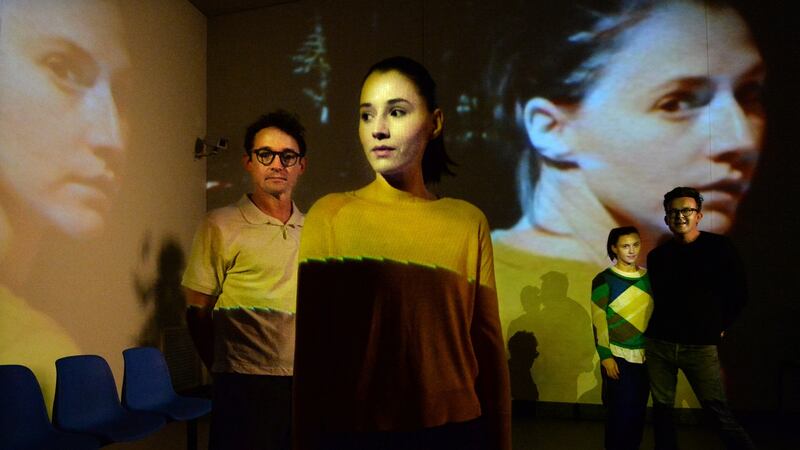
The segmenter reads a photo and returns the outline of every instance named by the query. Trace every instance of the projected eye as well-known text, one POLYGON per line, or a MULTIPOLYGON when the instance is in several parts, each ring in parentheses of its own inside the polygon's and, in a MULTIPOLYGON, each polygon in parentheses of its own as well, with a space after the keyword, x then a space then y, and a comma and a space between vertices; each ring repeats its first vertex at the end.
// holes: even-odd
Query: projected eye
POLYGON ((698 95, 698 93, 692 92, 676 92, 667 95, 660 99, 656 104, 656 108, 667 113, 678 113, 687 111, 696 108, 704 106, 710 101, 710 96, 704 95, 698 95))
POLYGON ((368 122, 372 118, 372 114, 367 112, 361 112, 360 115, 360 120, 364 122, 368 122))
POLYGON ((746 83, 740 86, 736 89, 735 95, 738 102, 744 111, 752 113, 763 113, 763 99, 764 87, 763 82, 754 80, 746 83))
POLYGON ((57 53, 49 53, 42 58, 40 63, 48 72, 50 77, 59 88, 68 91, 78 91, 92 87, 96 82, 98 71, 96 67, 88 61, 82 61, 86 59, 79 56, 75 57, 59 52, 57 53))
POLYGON ((679 119, 691 115, 696 109, 704 107, 710 103, 714 92, 710 87, 698 87, 694 89, 686 89, 676 90, 665 95, 655 102, 654 109, 663 113, 669 117, 679 119))

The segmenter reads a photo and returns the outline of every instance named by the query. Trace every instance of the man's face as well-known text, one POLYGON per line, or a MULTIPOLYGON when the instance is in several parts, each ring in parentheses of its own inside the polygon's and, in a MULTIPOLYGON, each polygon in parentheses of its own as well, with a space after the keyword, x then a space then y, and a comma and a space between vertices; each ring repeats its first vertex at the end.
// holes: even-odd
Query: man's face
POLYGON ((0 36, 0 169, 0 204, 18 211, 32 212, 35 216, 22 220, 41 221, 55 226, 63 232, 77 236, 99 231, 105 223, 105 215, 117 190, 125 151, 127 125, 122 97, 130 63, 121 35, 121 25, 118 12, 112 4, 99 0, 62 1, 58 0, 31 1, 5 0, 2 9, 2 32, 0 36))
POLYGON ((708 8, 688 2, 676 2, 657 7, 650 16, 620 35, 618 48, 609 58, 598 79, 570 118, 570 146, 592 192, 620 222, 638 224, 652 232, 660 229, 661 193, 676 185, 697 187, 707 201, 705 207, 710 231, 724 232, 730 229, 739 200, 747 190, 759 157, 765 122, 760 96, 764 75, 763 61, 744 22, 733 9, 708 8))
POLYGON ((258 190, 275 197, 287 196, 290 200, 294 188, 300 176, 305 171, 306 159, 301 157, 296 164, 290 167, 284 167, 279 156, 275 156, 272 162, 267 165, 262 164, 255 155, 258 150, 266 149, 278 153, 289 152, 300 153, 299 146, 293 137, 277 128, 271 127, 260 130, 254 137, 252 157, 244 156, 244 165, 246 170, 250 174, 254 192, 258 190))
POLYGON ((699 232, 698 226, 703 216, 703 212, 699 211, 695 199, 690 197, 681 197, 671 200, 665 216, 665 221, 672 233, 676 236, 690 236, 699 232))

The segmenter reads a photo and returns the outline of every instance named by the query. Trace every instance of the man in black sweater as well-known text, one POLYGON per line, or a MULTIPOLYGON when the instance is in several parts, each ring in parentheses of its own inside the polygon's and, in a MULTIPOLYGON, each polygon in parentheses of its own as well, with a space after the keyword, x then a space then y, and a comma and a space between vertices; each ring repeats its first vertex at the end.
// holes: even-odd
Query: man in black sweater
POLYGON ((646 332, 647 341, 646 358, 653 400, 656 450, 678 449, 673 419, 673 411, 678 368, 683 370, 703 408, 716 425, 727 449, 751 449, 755 448, 747 433, 736 420, 729 409, 721 381, 717 345, 744 305, 747 297, 745 275, 739 256, 729 239, 720 235, 699 231, 698 226, 702 218, 702 196, 694 188, 678 187, 664 195, 665 221, 673 235, 672 239, 651 251, 648 256, 648 269, 652 285, 655 308, 646 332))

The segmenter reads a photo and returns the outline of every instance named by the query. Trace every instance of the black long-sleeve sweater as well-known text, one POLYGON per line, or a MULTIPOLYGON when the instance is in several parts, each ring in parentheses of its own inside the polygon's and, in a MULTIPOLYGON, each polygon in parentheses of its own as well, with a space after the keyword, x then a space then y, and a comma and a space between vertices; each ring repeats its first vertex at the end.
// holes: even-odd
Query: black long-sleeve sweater
POLYGON ((655 307, 645 335, 650 338, 684 344, 695 344, 714 345, 720 342, 720 333, 730 327, 746 302, 747 296, 746 276, 739 256, 730 240, 724 236, 701 231, 700 236, 692 242, 686 244, 673 240, 659 246, 650 252, 647 259, 655 307))

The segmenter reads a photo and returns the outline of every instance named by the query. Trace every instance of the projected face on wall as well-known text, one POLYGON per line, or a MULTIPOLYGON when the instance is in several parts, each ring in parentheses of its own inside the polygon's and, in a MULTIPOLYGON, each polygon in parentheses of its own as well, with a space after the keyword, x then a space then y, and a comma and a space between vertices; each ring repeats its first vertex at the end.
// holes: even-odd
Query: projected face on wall
MULTIPOLYGON (((762 59, 742 18, 732 9, 689 2, 668 2, 648 11, 629 11, 625 17, 607 17, 606 23, 595 23, 594 29, 571 35, 569 45, 596 46, 595 52, 558 80, 573 98, 547 96, 548 92, 532 92, 529 99, 519 99, 533 167, 539 178, 521 181, 530 185, 522 204, 527 216, 517 236, 507 236, 519 246, 538 250, 532 231, 577 235, 595 223, 607 229, 621 223, 641 226, 650 240, 663 233, 661 203, 662 194, 675 185, 696 186, 708 200, 706 229, 724 233, 731 227, 738 202, 749 187, 761 147, 765 122, 761 99, 764 70, 762 59)), ((582 259, 603 261, 600 250, 581 250, 582 259)), ((565 248, 547 246, 550 255, 564 254, 565 248)))
POLYGON ((121 97, 129 65, 129 58, 122 41, 120 20, 113 4, 98 0, 85 0, 76 2, 8 0, 3 3, 0 39, 0 150, 0 207, 14 210, 15 221, 34 228, 41 224, 51 225, 68 235, 81 236, 98 231, 104 226, 104 217, 119 186, 120 171, 125 151, 126 121, 121 97))
POLYGON ((543 157, 569 163, 581 172, 589 189, 618 223, 641 223, 653 232, 660 230, 661 200, 665 187, 672 185, 696 186, 709 201, 706 206, 710 230, 723 233, 730 228, 738 201, 748 188, 758 158, 764 126, 764 118, 760 96, 764 73, 761 58, 741 18, 731 10, 710 10, 710 17, 705 17, 702 5, 672 4, 656 10, 646 19, 621 34, 615 48, 605 55, 606 63, 598 72, 585 97, 576 105, 555 106, 540 98, 529 100, 526 111, 526 127, 533 146, 541 150, 543 157))
POLYGON ((550 40, 552 56, 546 54, 547 44, 531 44, 531 53, 517 52, 527 58, 509 77, 510 92, 526 143, 519 171, 519 189, 524 216, 514 228, 495 232, 498 283, 503 321, 509 338, 519 331, 533 331, 540 343, 541 356, 537 361, 537 383, 545 401, 598 400, 596 370, 592 369, 592 335, 580 310, 593 274, 608 262, 602 240, 610 228, 633 224, 641 230, 644 251, 651 249, 659 237, 667 233, 661 201, 665 192, 678 185, 695 186, 707 199, 705 229, 723 233, 731 228, 739 201, 747 191, 759 158, 765 125, 761 96, 764 73, 763 61, 745 22, 736 11, 725 6, 688 1, 652 2, 623 2, 623 10, 598 12, 589 8, 569 19, 561 19, 563 40, 550 40), (526 287, 547 285, 554 275, 562 276, 570 293, 533 312, 523 309, 519 297, 526 287), (556 59, 542 64, 548 56, 556 59))
MULTIPOLYGON (((55 319, 37 309, 43 305, 20 296, 35 273, 37 283, 48 284, 50 274, 37 270, 35 257, 45 244, 55 238, 49 234, 54 230, 72 237, 85 237, 103 230, 106 215, 118 187, 126 140, 126 122, 122 94, 130 64, 128 53, 122 39, 122 25, 116 4, 102 0, 2 0, 0 4, 0 270, 0 363, 24 364, 35 372, 48 404, 52 401, 55 383, 55 359, 80 352, 74 340, 55 319)), ((83 285, 87 280, 77 278, 76 283, 83 285)))

